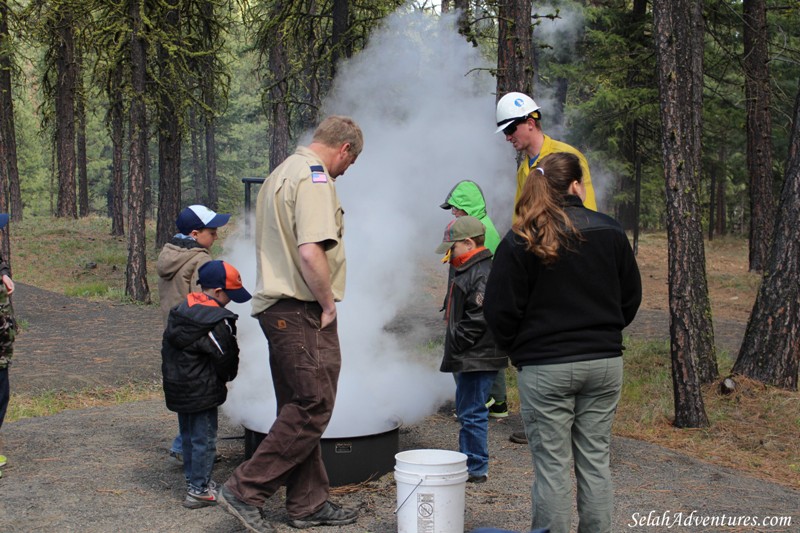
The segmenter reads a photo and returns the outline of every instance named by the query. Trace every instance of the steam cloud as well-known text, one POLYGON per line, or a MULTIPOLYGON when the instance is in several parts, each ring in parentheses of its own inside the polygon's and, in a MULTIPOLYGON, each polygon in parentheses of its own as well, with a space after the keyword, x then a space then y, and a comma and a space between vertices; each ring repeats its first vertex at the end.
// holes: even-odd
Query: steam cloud
MULTIPOLYGON (((389 419, 398 418, 408 425, 425 417, 454 395, 453 377, 438 371, 442 353, 424 350, 425 338, 399 337, 384 330, 410 302, 431 301, 430 312, 435 316, 443 295, 426 296, 420 283, 422 266, 439 267, 442 278, 448 274, 434 251, 452 214, 438 207, 454 184, 463 179, 475 180, 483 188, 493 220, 501 229, 510 225, 515 179, 514 152, 501 135, 494 135, 495 111, 494 81, 486 70, 492 66, 455 30, 455 15, 436 17, 408 11, 392 14, 362 52, 342 65, 323 113, 351 115, 364 130, 365 148, 355 164, 336 183, 345 213, 345 241, 348 265, 346 297, 338 306, 343 361, 337 403, 326 437, 365 435, 386 430, 389 419)), ((266 341, 255 319, 251 318, 249 304, 230 306, 239 316, 240 370, 222 410, 236 423, 266 433, 274 420, 276 408, 269 371, 266 341)), ((240 270, 246 287, 255 288, 255 257, 253 241, 241 235, 228 238, 224 257, 240 270)), ((310 131, 300 143, 308 143, 310 131)))

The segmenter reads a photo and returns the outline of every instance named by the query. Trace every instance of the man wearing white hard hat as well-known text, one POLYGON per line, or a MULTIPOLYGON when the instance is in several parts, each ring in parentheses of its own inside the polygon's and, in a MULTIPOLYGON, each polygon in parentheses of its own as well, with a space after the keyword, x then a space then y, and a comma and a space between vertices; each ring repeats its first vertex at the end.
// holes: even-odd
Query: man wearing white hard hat
POLYGON ((549 154, 556 152, 566 152, 574 154, 579 158, 583 173, 582 181, 586 191, 584 206, 593 210, 597 210, 596 201, 587 161, 580 151, 568 144, 555 140, 543 133, 540 123, 541 115, 538 106, 535 101, 524 93, 516 92, 511 92, 506 94, 498 101, 496 111, 497 128, 496 133, 502 132, 516 150, 524 153, 526 157, 520 164, 517 174, 517 185, 514 206, 519 199, 522 188, 530 171, 535 165, 538 160, 549 154))
MULTIPOLYGON (((540 108, 532 98, 521 92, 511 92, 506 94, 498 101, 496 111, 497 133, 502 132, 515 149, 525 155, 518 168, 516 191, 512 213, 520 197, 523 186, 531 170, 544 156, 557 152, 568 152, 578 157, 583 173, 582 182, 586 191, 584 206, 597 211, 595 196, 587 161, 580 151, 568 144, 555 140, 543 133, 540 123, 541 117, 540 108)), ((524 431, 514 431, 508 440, 522 445, 528 441, 524 431)))

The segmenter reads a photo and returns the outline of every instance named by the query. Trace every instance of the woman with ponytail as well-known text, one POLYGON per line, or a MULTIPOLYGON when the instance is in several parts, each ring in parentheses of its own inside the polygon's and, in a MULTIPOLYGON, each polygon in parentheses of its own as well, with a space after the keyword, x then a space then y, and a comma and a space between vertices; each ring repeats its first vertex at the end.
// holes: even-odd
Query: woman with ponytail
POLYGON ((632 250, 622 227, 612 218, 583 207, 585 195, 580 162, 572 153, 555 153, 542 158, 529 175, 515 208, 515 223, 498 246, 485 293, 484 315, 499 347, 506 352, 519 371, 518 380, 522 416, 535 468, 532 496, 532 528, 550 528, 552 533, 570 533, 572 500, 571 468, 573 460, 578 492, 579 533, 610 533, 612 529, 613 492, 609 466, 611 427, 622 385, 622 329, 633 320, 641 301, 641 280, 632 250))

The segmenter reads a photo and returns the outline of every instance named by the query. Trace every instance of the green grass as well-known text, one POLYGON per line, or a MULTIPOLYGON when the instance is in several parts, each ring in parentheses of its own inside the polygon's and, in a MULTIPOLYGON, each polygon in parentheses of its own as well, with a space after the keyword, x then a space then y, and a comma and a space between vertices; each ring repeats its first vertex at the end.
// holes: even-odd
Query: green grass
POLYGON ((75 297, 105 297, 112 289, 106 282, 100 281, 94 281, 86 284, 73 286, 65 289, 65 295, 75 297))
POLYGON ((32 394, 11 394, 6 420, 10 422, 24 418, 30 418, 42 416, 50 416, 71 409, 81 409, 163 398, 163 393, 160 381, 143 381, 141 382, 131 382, 115 387, 94 387, 72 392, 50 390, 32 394))
POLYGON ((56 391, 51 390, 30 394, 11 394, 6 420, 10 422, 26 418, 54 415, 65 410, 112 405, 154 399, 163 397, 161 381, 151 381, 149 382, 130 382, 114 387, 94 387, 72 392, 56 391))

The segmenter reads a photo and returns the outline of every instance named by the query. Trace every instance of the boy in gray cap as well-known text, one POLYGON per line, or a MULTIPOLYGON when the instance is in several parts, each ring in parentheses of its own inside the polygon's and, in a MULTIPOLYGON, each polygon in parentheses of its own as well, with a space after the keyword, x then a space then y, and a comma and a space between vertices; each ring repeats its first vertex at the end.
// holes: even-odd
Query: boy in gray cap
POLYGON ((487 480, 489 463, 487 434, 489 411, 486 405, 486 399, 499 370, 507 367, 507 357, 497 349, 483 316, 483 302, 485 288, 492 264, 492 253, 484 245, 486 228, 481 221, 471 216, 461 216, 450 222, 445 230, 442 242, 436 250, 437 255, 450 251, 450 261, 455 271, 449 286, 444 317, 447 323, 443 358, 440 371, 454 373, 456 384, 456 411, 461 427, 459 435, 459 450, 467 456, 468 482, 481 483, 487 480))

